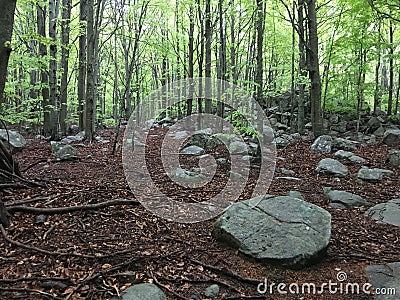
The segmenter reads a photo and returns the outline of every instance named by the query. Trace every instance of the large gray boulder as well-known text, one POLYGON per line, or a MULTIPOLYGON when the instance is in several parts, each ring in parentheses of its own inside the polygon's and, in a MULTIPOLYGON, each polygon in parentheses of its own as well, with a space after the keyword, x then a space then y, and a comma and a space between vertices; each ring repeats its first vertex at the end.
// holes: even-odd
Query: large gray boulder
POLYGON ((386 163, 390 165, 395 167, 400 168, 400 151, 398 150, 390 150, 387 158, 386 159, 386 163))
POLYGON ((366 181, 379 181, 385 178, 394 178, 394 172, 390 170, 383 169, 377 168, 372 168, 370 169, 366 167, 361 167, 357 174, 357 178, 366 181))
MULTIPOLYGON (((165 295, 156 285, 149 283, 142 283, 140 284, 136 284, 130 287, 124 291, 118 299, 127 300, 165 300, 167 299, 165 295)), ((118 298, 113 298, 116 299, 118 298)))
POLYGON ((376 289, 380 289, 384 288, 386 293, 386 294, 375 295, 375 299, 380 300, 400 300, 400 262, 393 262, 382 265, 373 265, 367 266, 364 270, 372 285, 376 289))
POLYGON ((0 129, 0 138, 5 144, 10 146, 11 151, 12 155, 22 150, 27 144, 27 142, 24 137, 17 132, 12 130, 0 129))
POLYGON ((368 202, 364 200, 361 196, 344 191, 334 190, 328 189, 324 192, 329 199, 331 204, 333 203, 338 204, 340 204, 347 208, 351 208, 364 206, 368 206, 369 204, 368 202))
POLYGON ((315 152, 323 152, 327 153, 331 152, 332 146, 332 137, 328 135, 321 135, 315 140, 311 146, 311 150, 315 152))
POLYGON ((383 142, 385 144, 389 146, 399 146, 400 144, 400 130, 398 129, 389 129, 384 133, 383 142))
POLYGON ((242 253, 254 259, 267 263, 272 263, 282 267, 297 269, 308 266, 320 260, 323 256, 330 239, 331 231, 331 215, 326 210, 297 198, 285 196, 262 196, 236 203, 227 208, 214 225, 213 236, 220 242, 237 249, 242 253))
POLYGON ((390 202, 382 203, 378 204, 372 207, 365 212, 365 215, 381 223, 385 223, 397 226, 400 226, 400 204, 398 204, 394 201, 388 201, 390 202))
POLYGON ((330 158, 325 158, 320 161, 316 169, 316 171, 324 174, 332 175, 338 177, 344 177, 348 175, 348 171, 347 167, 338 161, 334 159, 330 158))
POLYGON ((53 154, 58 160, 67 160, 76 159, 77 157, 77 150, 73 147, 70 145, 66 145, 62 143, 53 141, 50 141, 53 154))

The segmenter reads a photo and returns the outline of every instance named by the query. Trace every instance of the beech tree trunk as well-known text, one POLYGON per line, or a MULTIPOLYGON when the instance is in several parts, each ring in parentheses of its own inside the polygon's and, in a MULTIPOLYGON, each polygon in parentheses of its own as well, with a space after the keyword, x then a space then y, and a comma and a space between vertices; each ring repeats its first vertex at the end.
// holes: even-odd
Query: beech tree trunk
POLYGON ((11 51, 11 39, 13 30, 14 16, 15 9, 16 5, 16 0, 0 0, 0 12, 1 10, 0 19, 0 113, 2 104, 5 103, 4 95, 4 91, 6 79, 8 62, 11 51))

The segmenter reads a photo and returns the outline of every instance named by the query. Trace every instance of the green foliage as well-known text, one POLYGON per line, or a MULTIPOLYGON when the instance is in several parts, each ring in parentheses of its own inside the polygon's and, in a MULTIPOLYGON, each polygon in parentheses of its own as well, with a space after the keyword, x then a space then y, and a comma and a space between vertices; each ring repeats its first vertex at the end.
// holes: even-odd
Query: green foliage
POLYGON ((230 122, 234 128, 234 130, 236 133, 255 138, 259 136, 259 133, 251 124, 255 122, 256 118, 254 115, 244 113, 238 110, 235 110, 228 116, 224 119, 230 122))

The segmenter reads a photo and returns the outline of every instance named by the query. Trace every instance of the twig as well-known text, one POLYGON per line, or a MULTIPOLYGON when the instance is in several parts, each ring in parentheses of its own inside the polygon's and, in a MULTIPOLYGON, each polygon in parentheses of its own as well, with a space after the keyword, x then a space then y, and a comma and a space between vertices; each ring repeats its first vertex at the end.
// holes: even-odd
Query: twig
POLYGON ((5 240, 10 243, 16 246, 31 250, 52 256, 72 256, 93 259, 103 258, 103 256, 97 256, 87 255, 75 252, 69 253, 68 252, 50 251, 33 246, 27 245, 23 243, 14 240, 8 237, 3 225, 0 224, 0 230, 5 240))
POLYGON ((47 298, 51 299, 63 300, 63 298, 56 297, 48 293, 38 290, 26 288, 8 288, 0 287, 0 290, 3 291, 9 291, 29 293, 36 293, 41 295, 44 296, 49 297, 47 298))
POLYGON ((55 224, 51 226, 44 234, 42 239, 45 240, 46 240, 48 235, 54 230, 57 225, 58 224, 55 224))
POLYGON ((194 259, 188 258, 190 261, 194 263, 202 266, 210 270, 215 271, 216 271, 222 274, 247 283, 258 286, 257 285, 261 282, 258 280, 246 277, 244 277, 230 270, 224 268, 220 268, 215 266, 206 264, 200 261, 194 259))
POLYGON ((4 184, 0 184, 0 189, 11 188, 16 188, 14 189, 21 188, 29 188, 29 186, 23 184, 17 183, 2 183, 4 184))
POLYGON ((140 203, 136 200, 124 199, 116 199, 94 204, 83 205, 64 207, 46 208, 42 208, 22 206, 13 206, 8 208, 9 213, 19 212, 35 214, 42 214, 46 215, 61 214, 74 212, 79 211, 83 211, 94 210, 117 205, 137 205, 140 203))
POLYGON ((130 265, 134 263, 140 259, 139 257, 135 257, 109 268, 108 269, 99 271, 100 272, 93 273, 84 279, 79 282, 78 283, 78 284, 65 299, 66 300, 70 299, 74 293, 78 290, 88 282, 96 279, 110 272, 111 271, 115 271, 122 268, 130 265))
MULTIPOLYGON (((22 170, 21 171, 21 172, 25 172, 31 168, 43 162, 48 162, 48 159, 41 159, 37 161, 30 165, 29 165, 22 170)), ((52 160, 51 162, 53 162, 52 160)))
POLYGON ((166 290, 170 293, 174 295, 177 298, 175 299, 190 300, 190 299, 183 296, 182 296, 171 289, 168 286, 161 284, 153 274, 153 273, 150 269, 150 277, 154 280, 155 284, 162 288, 166 290))
POLYGON ((56 277, 18 277, 20 278, 8 279, 1 279, 0 277, 0 282, 5 283, 13 283, 27 281, 66 281, 70 283, 71 283, 71 279, 70 278, 56 277))
POLYGON ((45 187, 45 185, 29 180, 22 178, 22 177, 15 174, 9 172, 5 170, 0 170, 0 174, 5 175, 7 176, 16 178, 21 181, 25 183, 32 184, 30 185, 41 187, 45 187))

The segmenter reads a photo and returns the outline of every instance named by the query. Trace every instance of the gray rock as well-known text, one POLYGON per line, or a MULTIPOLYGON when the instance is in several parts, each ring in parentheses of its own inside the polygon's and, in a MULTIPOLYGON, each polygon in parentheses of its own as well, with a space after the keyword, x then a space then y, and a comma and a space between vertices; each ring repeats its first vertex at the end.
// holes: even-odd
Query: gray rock
POLYGON ((284 168, 277 168, 276 170, 280 173, 286 175, 292 176, 296 174, 295 171, 284 168))
POLYGON ((380 127, 373 132, 374 136, 383 137, 385 133, 385 130, 382 126, 380 127))
POLYGON ((386 159, 386 163, 392 166, 394 166, 398 168, 400 168, 400 151, 398 150, 390 150, 389 153, 388 157, 386 159))
POLYGON ((188 183, 193 182, 197 182, 203 179, 204 179, 204 175, 198 173, 198 172, 186 170, 181 168, 176 168, 170 175, 171 179, 172 179, 179 182, 179 181, 183 181, 188 183))
POLYGON ((375 168, 370 169, 366 167, 361 167, 357 174, 357 178, 366 181, 379 181, 385 178, 394 178, 394 173, 390 170, 375 168))
POLYGON ((74 136, 74 140, 77 141, 83 141, 85 138, 85 131, 82 131, 80 132, 74 136))
POLYGON ((343 150, 339 150, 337 151, 332 155, 335 157, 341 159, 348 159, 352 156, 353 156, 355 155, 351 152, 343 150))
POLYGON ((168 136, 170 136, 174 139, 179 140, 187 138, 189 135, 190 134, 186 131, 176 131, 178 132, 173 132, 168 134, 168 136))
POLYGON ((192 145, 185 148, 180 151, 181 154, 196 155, 200 155, 204 154, 205 150, 203 148, 196 146, 192 145))
POLYGON ((278 136, 280 137, 276 137, 273 142, 274 142, 277 148, 284 148, 288 146, 291 142, 289 139, 284 136, 278 136))
POLYGON ((6 148, 9 144, 11 151, 11 153, 14 154, 22 150, 27 144, 27 142, 24 137, 17 132, 12 130, 0 129, 0 139, 6 144, 6 148))
POLYGON ((364 164, 366 161, 365 159, 359 156, 355 155, 351 156, 348 160, 354 163, 360 164, 364 164))
POLYGON ((174 120, 170 117, 166 117, 157 122, 160 125, 170 125, 174 123, 174 120))
POLYGON ((347 122, 345 121, 341 121, 337 124, 335 124, 331 126, 331 129, 340 133, 345 133, 347 129, 347 122))
POLYGON ((320 161, 316 169, 316 171, 324 174, 332 175, 338 177, 344 177, 348 175, 348 171, 347 167, 338 161, 334 159, 329 158, 325 158, 320 161))
POLYGON ((51 141, 51 146, 53 154, 58 160, 67 160, 76 159, 77 157, 77 150, 73 147, 69 145, 65 145, 65 144, 59 142, 51 141))
POLYGON ((377 117, 373 116, 368 120, 367 125, 367 132, 370 133, 374 132, 375 131, 379 128, 383 126, 382 125, 380 121, 377 117))
POLYGON ((230 176, 228 177, 234 181, 240 181, 245 179, 245 177, 241 174, 236 172, 230 171, 228 171, 227 175, 230 176))
POLYGON ((387 202, 391 203, 394 203, 400 205, 400 199, 393 199, 387 202))
POLYGON ((383 294, 374 296, 376 300, 400 300, 400 262, 393 262, 382 265, 373 265, 367 266, 364 270, 371 283, 374 288, 386 288, 387 293, 389 287, 392 292, 394 288, 395 293, 384 295, 383 294))
POLYGON ((396 129, 389 129, 384 133, 383 142, 385 144, 389 146, 399 146, 400 144, 400 130, 396 129))
POLYGON ((325 210, 315 205, 296 198, 285 196, 263 196, 235 203, 226 209, 214 225, 213 234, 216 239, 221 242, 237 249, 242 253, 254 259, 267 263, 273 263, 283 267, 296 269, 308 266, 320 260, 323 256, 330 239, 331 229, 331 215, 325 210))
POLYGON ((348 140, 343 138, 337 138, 333 140, 333 148, 342 150, 351 151, 356 150, 356 146, 353 141, 348 140))
POLYGON ((374 206, 369 209, 365 212, 365 215, 381 223, 385 223, 400 226, 400 204, 399 204, 392 202, 389 202, 385 203, 381 203, 374 206))
POLYGON ((301 193, 298 191, 289 191, 286 195, 293 198, 297 198, 303 200, 305 200, 301 193))
POLYGON ((214 148, 219 145, 223 144, 223 142, 219 139, 218 138, 204 132, 201 132, 197 131, 197 133, 196 133, 190 137, 186 145, 184 146, 196 146, 205 149, 210 149, 214 148))
POLYGON ((206 129, 201 129, 196 131, 194 134, 204 134, 209 135, 209 136, 213 134, 213 130, 210 128, 204 128, 206 129))
POLYGON ((376 135, 371 135, 367 141, 365 142, 369 145, 371 145, 376 144, 377 140, 376 139, 376 135))
POLYGON ((311 146, 311 150, 315 152, 323 152, 327 153, 331 152, 332 146, 332 137, 328 135, 321 135, 315 140, 311 146))
POLYGON ((156 285, 149 283, 142 283, 140 284, 136 284, 132 286, 127 289, 121 294, 121 298, 114 298, 115 300, 119 299, 126 300, 165 300, 167 299, 165 295, 156 285))
POLYGON ((246 143, 239 141, 234 141, 232 142, 231 142, 228 149, 229 149, 230 154, 248 154, 248 147, 246 143))
POLYGON ((354 163, 357 163, 362 164, 366 162, 367 161, 363 158, 353 154, 352 152, 342 150, 338 150, 338 151, 334 153, 334 157, 340 158, 341 159, 345 159, 354 163))
POLYGON ((217 284, 213 284, 206 288, 205 292, 204 290, 204 295, 208 298, 214 298, 218 296, 219 290, 219 286, 217 284))
POLYGON ((347 208, 351 208, 364 206, 368 206, 370 204, 366 201, 360 196, 344 191, 334 190, 329 190, 325 193, 329 199, 331 204, 336 203, 343 205, 347 208))
POLYGON ((223 165, 228 165, 229 163, 229 161, 225 158, 220 158, 216 159, 216 161, 223 165))

